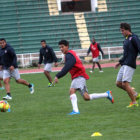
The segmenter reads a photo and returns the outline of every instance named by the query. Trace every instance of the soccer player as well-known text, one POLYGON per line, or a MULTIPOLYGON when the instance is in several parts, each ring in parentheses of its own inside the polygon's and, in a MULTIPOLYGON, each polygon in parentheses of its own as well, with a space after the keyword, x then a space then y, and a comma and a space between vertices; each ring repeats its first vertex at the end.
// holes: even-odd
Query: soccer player
POLYGON ((3 38, 1 39, 0 40, 0 47, 1 45, 0 53, 0 57, 2 61, 3 67, 3 79, 5 87, 7 94, 3 99, 9 100, 13 99, 12 98, 10 91, 10 78, 13 77, 16 81, 17 83, 25 85, 30 88, 30 93, 33 94, 34 92, 34 85, 29 83, 26 81, 20 78, 20 74, 19 74, 17 62, 17 58, 16 54, 14 50, 11 46, 7 45, 7 43, 5 39, 3 38))
POLYGON ((56 74, 56 76, 54 80, 55 83, 57 83, 59 78, 63 77, 65 75, 69 72, 70 72, 72 80, 71 86, 70 89, 70 99, 72 104, 73 110, 69 115, 80 114, 77 103, 77 98, 76 94, 75 94, 77 90, 80 91, 81 94, 86 101, 87 101, 99 98, 108 98, 113 104, 114 102, 114 97, 113 99, 111 91, 108 91, 100 94, 94 93, 96 94, 88 94, 88 91, 86 87, 86 80, 90 78, 89 77, 86 73, 85 69, 81 61, 77 55, 73 50, 69 50, 69 42, 65 40, 61 40, 59 43, 60 50, 61 50, 64 55, 65 53, 65 64, 61 71, 60 72, 56 74))
POLYGON ((89 48, 87 52, 87 57, 91 51, 92 55, 93 64, 92 68, 90 72, 93 73, 95 66, 96 63, 99 69, 99 72, 103 72, 103 71, 99 62, 99 52, 103 53, 102 54, 103 57, 104 55, 104 54, 99 43, 96 42, 94 36, 92 39, 92 43, 91 43, 89 48))
POLYGON ((131 100, 131 102, 127 107, 127 108, 135 106, 138 106, 138 102, 137 101, 139 98, 140 97, 134 90, 130 85, 130 83, 132 80, 133 75, 136 68, 136 59, 139 51, 140 54, 140 41, 137 35, 133 34, 131 31, 131 26, 127 23, 121 23, 120 26, 120 30, 122 34, 125 38, 124 42, 123 43, 123 47, 124 53, 123 51, 123 56, 115 66, 115 68, 118 68, 121 64, 121 67, 119 71, 117 76, 116 85, 120 88, 126 91, 128 94, 131 100))
POLYGON ((51 75, 50 74, 51 70, 52 72, 52 63, 55 62, 54 64, 55 66, 59 65, 57 63, 57 58, 52 48, 47 45, 45 40, 42 40, 41 43, 42 49, 41 47, 40 51, 39 60, 38 67, 39 69, 44 58, 44 65, 45 63, 44 69, 44 73, 47 78, 49 82, 48 87, 54 86, 51 75))

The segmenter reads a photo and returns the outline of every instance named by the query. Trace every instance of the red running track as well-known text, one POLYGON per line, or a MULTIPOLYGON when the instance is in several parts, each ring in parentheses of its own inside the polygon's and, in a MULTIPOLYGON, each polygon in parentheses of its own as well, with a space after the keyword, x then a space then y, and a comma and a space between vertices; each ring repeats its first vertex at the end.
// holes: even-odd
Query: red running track
MULTIPOLYGON (((37 73, 41 73, 45 70, 41 69, 26 69, 28 70, 25 69, 23 70, 19 70, 20 74, 24 74, 37 73)), ((110 67, 114 67, 116 63, 104 63, 106 64, 101 64, 102 68, 110 67)), ((59 71, 63 68, 61 67, 53 67, 52 70, 53 72, 58 71, 59 71)), ((86 69, 93 67, 92 66, 92 64, 87 65, 86 63, 85 65, 84 65, 86 69)), ((140 61, 137 61, 137 65, 140 65, 140 61)), ((98 66, 94 67, 97 68, 97 67, 98 66)))

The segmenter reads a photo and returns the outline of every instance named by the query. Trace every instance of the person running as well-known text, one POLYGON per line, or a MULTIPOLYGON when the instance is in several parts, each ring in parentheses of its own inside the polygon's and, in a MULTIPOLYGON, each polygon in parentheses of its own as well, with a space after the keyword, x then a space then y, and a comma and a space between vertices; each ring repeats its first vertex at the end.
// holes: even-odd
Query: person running
POLYGON ((95 65, 96 63, 99 69, 99 72, 103 72, 103 71, 99 62, 99 52, 103 53, 102 54, 103 57, 104 55, 104 54, 101 48, 99 43, 96 42, 94 36, 92 39, 92 43, 91 43, 89 48, 87 52, 87 57, 91 51, 92 55, 92 58, 93 64, 92 68, 90 72, 93 73, 94 71, 95 65))
POLYGON ((42 62, 44 59, 44 65, 45 63, 44 68, 44 73, 47 78, 49 82, 48 87, 54 86, 51 75, 50 74, 51 70, 52 72, 52 63, 55 62, 54 65, 56 66, 58 65, 57 62, 58 61, 56 56, 52 48, 47 45, 45 40, 41 40, 41 44, 42 48, 40 50, 39 60, 38 64, 38 68, 40 68, 42 62))
POLYGON ((58 79, 64 76, 69 72, 70 72, 72 80, 71 86, 70 89, 70 99, 72 104, 73 110, 69 115, 80 114, 77 103, 77 98, 76 94, 75 94, 77 90, 78 90, 86 101, 93 100, 99 98, 107 98, 113 103, 114 103, 114 99, 112 95, 111 91, 108 91, 100 94, 94 93, 96 94, 88 94, 88 91, 86 85, 86 80, 90 79, 89 78, 81 61, 75 52, 76 51, 70 50, 69 49, 69 42, 66 40, 61 40, 59 43, 59 47, 62 53, 65 54, 65 64, 61 71, 58 73, 57 73, 55 78, 54 81, 56 84, 58 81, 58 79))
POLYGON ((1 45, 0 54, 0 59, 2 60, 3 72, 3 79, 5 87, 7 94, 3 99, 9 100, 13 99, 12 98, 10 91, 10 78, 13 77, 16 81, 17 83, 25 85, 29 87, 31 95, 32 94, 34 93, 34 85, 29 83, 26 81, 20 78, 20 75, 18 69, 17 61, 17 57, 15 52, 13 48, 12 47, 12 46, 7 45, 6 41, 3 37, 1 40, 0 38, 0 47, 1 45))
MULTIPOLYGON (((3 81, 3 66, 1 58, 0 59, 0 90, 4 90, 5 88, 3 86, 1 81, 3 81)), ((7 43, 6 46, 9 47, 11 46, 7 43)), ((0 50, 1 50, 1 49, 0 48, 0 50)))
POLYGON ((138 36, 131 32, 131 26, 127 23, 121 23, 120 26, 120 30, 122 34, 125 38, 124 42, 123 43, 123 56, 115 66, 115 68, 118 68, 121 64, 121 67, 118 73, 116 83, 117 87, 118 87, 126 91, 129 96, 131 100, 131 103, 126 107, 129 108, 134 106, 138 106, 138 102, 137 102, 140 97, 134 89, 130 86, 130 82, 132 81, 133 75, 136 68, 136 59, 139 51, 140 54, 140 41, 138 37, 138 36))

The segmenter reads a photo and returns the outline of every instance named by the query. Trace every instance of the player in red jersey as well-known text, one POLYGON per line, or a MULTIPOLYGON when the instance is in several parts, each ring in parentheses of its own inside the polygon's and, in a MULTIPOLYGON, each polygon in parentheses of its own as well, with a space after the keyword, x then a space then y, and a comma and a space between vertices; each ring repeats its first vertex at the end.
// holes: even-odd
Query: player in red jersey
POLYGON ((87 57, 91 51, 92 54, 93 64, 92 68, 90 72, 93 73, 95 66, 95 64, 97 64, 99 68, 100 72, 104 72, 103 71, 99 62, 99 50, 101 52, 104 57, 104 54, 101 48, 99 43, 95 42, 95 38, 93 36, 92 41, 92 43, 91 43, 89 48, 87 52, 87 57))
POLYGON ((56 74, 56 76, 54 80, 55 83, 57 83, 59 78, 63 77, 65 75, 69 72, 70 72, 72 81, 70 89, 70 99, 72 104, 73 110, 69 115, 80 114, 77 103, 77 98, 76 94, 75 94, 77 90, 78 90, 86 101, 87 101, 99 98, 108 98, 113 104, 114 102, 114 97, 113 99, 111 91, 108 91, 100 94, 94 93, 96 94, 88 94, 88 91, 86 85, 86 80, 90 79, 89 78, 89 77, 86 73, 85 69, 81 61, 77 55, 73 50, 69 50, 69 42, 65 40, 61 40, 59 43, 60 50, 61 50, 64 55, 65 53, 65 65, 60 72, 56 74))

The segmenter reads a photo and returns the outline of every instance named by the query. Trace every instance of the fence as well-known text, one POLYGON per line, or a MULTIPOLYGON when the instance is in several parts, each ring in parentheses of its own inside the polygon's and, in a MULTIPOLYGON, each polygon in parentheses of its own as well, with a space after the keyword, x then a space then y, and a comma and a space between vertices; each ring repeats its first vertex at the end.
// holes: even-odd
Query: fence
MULTIPOLYGON (((25 67, 30 66, 34 63, 32 62, 36 62, 37 64, 39 57, 39 53, 27 53, 25 54, 17 54, 17 56, 18 62, 20 67, 25 67)), ((113 58, 118 55, 121 55, 123 52, 123 48, 120 46, 116 46, 118 47, 105 47, 101 49, 103 50, 105 57, 106 55, 105 59, 109 59, 110 60, 112 59, 112 55, 114 55, 114 57, 113 58)), ((87 50, 89 49, 77 49, 79 50, 75 50, 80 58, 84 58, 84 60, 87 56, 87 50)), ((63 53, 62 55, 61 51, 55 51, 57 58, 62 59, 63 57, 63 53)), ((101 61, 103 59, 102 55, 100 54, 101 61)), ((91 52, 90 55, 88 56, 91 56, 91 52)))

